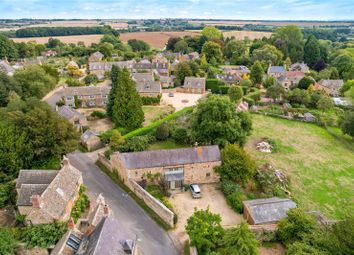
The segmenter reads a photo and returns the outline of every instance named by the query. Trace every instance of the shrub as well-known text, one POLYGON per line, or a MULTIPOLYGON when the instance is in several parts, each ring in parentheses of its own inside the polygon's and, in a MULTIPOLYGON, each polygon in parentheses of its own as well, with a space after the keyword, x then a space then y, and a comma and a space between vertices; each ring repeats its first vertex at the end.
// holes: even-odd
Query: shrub
POLYGON ((110 139, 112 135, 113 131, 114 130, 110 130, 106 131, 100 134, 100 138, 102 142, 102 143, 107 144, 110 142, 110 139))
POLYGON ((13 234, 10 229, 4 228, 0 228, 0 254, 7 255, 13 254, 14 250, 15 249, 17 245, 17 241, 15 239, 13 234))
POLYGON ((85 194, 86 188, 83 184, 82 186, 81 184, 79 192, 79 197, 75 203, 73 209, 72 207, 71 216, 76 224, 76 221, 80 218, 82 214, 88 207, 90 203, 88 196, 85 194))
POLYGON ((125 142, 123 137, 122 137, 120 132, 116 129, 112 131, 112 137, 111 135, 109 145, 112 150, 115 151, 119 150, 119 147, 125 142))
POLYGON ((223 193, 227 196, 232 194, 236 192, 241 192, 242 190, 240 186, 232 181, 228 180, 222 180, 219 185, 221 186, 219 186, 223 193))
POLYGON ((169 125, 165 123, 161 125, 156 128, 156 139, 159 140, 163 141, 167 139, 169 137, 170 133, 170 129, 169 125))
POLYGON ((109 160, 112 154, 113 154, 113 150, 111 149, 107 149, 104 153, 105 158, 109 160))
POLYGON ((242 98, 244 99, 243 100, 249 104, 249 106, 251 106, 255 105, 255 101, 253 99, 246 96, 242 98))
POLYGON ((64 222, 57 222, 52 224, 30 225, 25 228, 22 237, 22 241, 26 242, 26 247, 30 249, 31 248, 36 247, 47 248, 57 243, 58 241, 64 234, 67 230, 67 224, 64 222))
POLYGON ((73 78, 69 78, 66 80, 66 84, 70 87, 76 87, 84 85, 77 79, 73 78))
POLYGON ((88 74, 84 79, 84 83, 87 85, 93 84, 97 84, 98 80, 99 81, 98 77, 94 74, 88 74))
POLYGON ((255 101, 255 102, 259 101, 261 97, 261 93, 260 90, 257 90, 253 92, 247 94, 247 97, 255 101))
POLYGON ((227 203, 231 206, 233 210, 241 214, 242 212, 243 214, 243 201, 247 199, 247 198, 243 193, 239 192, 235 192, 227 196, 227 203))
POLYGON ((99 111, 93 111, 90 116, 92 117, 102 119, 107 117, 105 116, 107 116, 105 112, 99 111))
POLYGON ((0 208, 3 208, 10 204, 14 202, 16 198, 15 185, 15 183, 13 182, 9 182, 7 183, 1 183, 0 186, 0 208))
POLYGON ((161 94, 157 96, 159 97, 141 97, 143 105, 159 105, 161 100, 161 95, 161 94))
POLYGON ((128 139, 126 139, 125 143, 119 147, 119 151, 122 152, 134 152, 143 151, 147 149, 151 140, 151 137, 146 135, 144 136, 135 136, 128 139))
POLYGON ((187 144, 189 141, 189 137, 187 129, 182 127, 178 127, 173 130, 171 135, 174 141, 178 144, 187 144))

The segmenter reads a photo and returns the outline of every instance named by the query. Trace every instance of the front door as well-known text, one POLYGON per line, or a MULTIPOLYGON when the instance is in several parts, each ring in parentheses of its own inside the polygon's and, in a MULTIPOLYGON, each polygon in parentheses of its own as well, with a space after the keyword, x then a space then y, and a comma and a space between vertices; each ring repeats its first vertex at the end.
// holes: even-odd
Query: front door
POLYGON ((175 181, 170 181, 170 189, 173 190, 175 189, 175 181))

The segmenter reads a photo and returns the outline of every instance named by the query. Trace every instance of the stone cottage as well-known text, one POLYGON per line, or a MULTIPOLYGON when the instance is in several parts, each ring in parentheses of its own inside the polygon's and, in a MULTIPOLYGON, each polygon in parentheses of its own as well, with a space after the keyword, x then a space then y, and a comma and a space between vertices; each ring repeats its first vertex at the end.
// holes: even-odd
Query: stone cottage
POLYGON ((221 164, 221 156, 218 146, 204 146, 202 147, 149 151, 126 153, 115 152, 111 157, 112 167, 117 170, 120 176, 125 182, 130 179, 137 181, 145 179, 148 174, 160 174, 168 183, 168 187, 172 190, 181 188, 184 183, 188 184, 195 183, 214 183, 219 181, 219 176, 213 169, 221 164))
POLYGON ((82 126, 83 126, 87 125, 87 121, 86 117, 71 107, 69 106, 63 105, 65 106, 57 107, 57 114, 66 119, 71 123, 78 128, 79 128, 82 126))
POLYGON ((78 107, 105 107, 108 101, 108 95, 110 91, 111 87, 107 86, 97 87, 99 86, 81 86, 79 87, 65 87, 64 90, 64 96, 65 104, 68 106, 75 107, 75 98, 80 102, 80 106, 78 107))
POLYGON ((204 94, 205 92, 206 79, 205 78, 195 77, 185 77, 183 86, 178 88, 177 87, 177 92, 188 93, 200 94, 204 94))
POLYGON ((81 135, 80 140, 82 145, 89 151, 93 151, 103 147, 104 146, 99 137, 96 133, 88 129, 81 135))
POLYGON ((25 215, 27 223, 32 224, 41 224, 52 223, 58 221, 67 221, 69 220, 72 207, 75 201, 78 197, 80 186, 83 182, 81 172, 72 166, 67 158, 64 158, 62 169, 58 171, 50 170, 21 170, 16 183, 16 187, 18 194, 18 199, 16 204, 20 214, 25 215))

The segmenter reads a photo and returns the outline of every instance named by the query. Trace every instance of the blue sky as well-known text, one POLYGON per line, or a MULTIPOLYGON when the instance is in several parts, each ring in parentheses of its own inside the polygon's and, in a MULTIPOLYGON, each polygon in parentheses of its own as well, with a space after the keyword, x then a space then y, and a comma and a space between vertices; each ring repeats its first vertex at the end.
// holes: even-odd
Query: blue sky
POLYGON ((289 20, 340 20, 349 19, 354 20, 354 0, 339 0, 335 1, 323 0, 277 0, 265 1, 255 0, 251 1, 241 0, 124 0, 26 0, 0 0, 0 18, 97 18, 101 19, 108 18, 203 18, 226 19, 248 19, 289 20))

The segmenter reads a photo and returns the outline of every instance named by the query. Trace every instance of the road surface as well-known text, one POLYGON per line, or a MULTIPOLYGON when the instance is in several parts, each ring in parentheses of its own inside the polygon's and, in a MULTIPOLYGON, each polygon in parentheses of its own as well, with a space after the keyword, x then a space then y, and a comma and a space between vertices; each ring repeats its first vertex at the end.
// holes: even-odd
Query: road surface
POLYGON ((132 232, 138 235, 138 239, 140 239, 140 249, 143 255, 177 255, 178 253, 172 241, 166 231, 156 224, 143 209, 116 184, 95 165, 93 159, 87 155, 80 152, 72 152, 68 157, 72 165, 82 172, 84 184, 88 187, 89 192, 95 195, 102 193, 113 212, 113 216, 128 227, 132 232))

